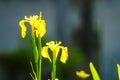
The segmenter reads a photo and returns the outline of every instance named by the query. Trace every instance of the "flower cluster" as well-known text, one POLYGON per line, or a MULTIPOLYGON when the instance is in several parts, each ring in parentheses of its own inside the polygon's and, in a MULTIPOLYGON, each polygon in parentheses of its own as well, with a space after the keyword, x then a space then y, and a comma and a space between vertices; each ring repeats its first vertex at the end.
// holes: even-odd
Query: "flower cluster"
POLYGON ((49 62, 52 62, 53 65, 51 66, 53 67, 52 70, 51 75, 52 75, 51 79, 54 80, 58 80, 60 79, 56 78, 56 62, 58 54, 61 48, 62 52, 62 54, 61 55, 60 60, 62 63, 66 63, 66 61, 68 57, 68 48, 63 46, 60 46, 61 42, 51 41, 46 43, 46 46, 43 47, 42 45, 41 38, 45 35, 46 31, 46 24, 45 20, 42 19, 42 13, 41 11, 39 17, 38 15, 34 15, 29 17, 24 16, 26 17, 22 20, 20 20, 19 24, 21 28, 21 34, 22 38, 25 38, 27 29, 27 25, 26 27, 25 23, 29 23, 29 24, 31 28, 31 34, 33 45, 33 52, 35 60, 36 66, 35 64, 36 68, 34 71, 32 63, 31 64, 32 69, 33 73, 33 76, 31 73, 31 78, 32 76, 33 80, 41 80, 41 73, 42 61, 42 57, 47 58, 51 61, 49 62), (50 57, 48 51, 49 48, 51 50, 53 55, 52 54, 53 58, 50 57), (38 45, 37 43, 36 41, 38 41, 38 45), (38 40, 35 39, 37 38, 38 40))
MULTIPOLYGON (((58 80, 60 79, 56 78, 56 64, 57 58, 60 52, 61 52, 60 59, 60 60, 62 63, 66 63, 66 62, 68 58, 68 47, 61 46, 62 41, 57 42, 55 41, 51 41, 46 43, 46 46, 42 46, 42 43, 41 38, 45 35, 46 31, 46 23, 44 19, 42 19, 42 13, 41 11, 38 17, 38 15, 28 16, 30 17, 25 16, 24 19, 20 20, 19 24, 21 29, 21 37, 24 38, 26 37, 27 27, 25 23, 28 23, 31 29, 31 34, 33 46, 33 51, 35 62, 35 70, 31 61, 30 63, 32 70, 33 74, 30 73, 31 76, 33 80, 41 80, 41 73, 42 69, 41 71, 42 65, 42 57, 46 58, 50 59, 49 60, 52 64, 51 80, 58 80), (50 55, 49 50, 51 50, 52 54, 52 58, 50 55), (37 41, 39 42, 36 42, 37 41)), ((94 80, 101 80, 96 69, 95 68, 92 62, 90 62, 89 65, 90 69, 93 79, 94 80)), ((81 71, 76 71, 76 75, 83 80, 91 76, 87 73, 83 70, 79 70, 81 71)), ((117 64, 118 76, 118 80, 120 80, 120 64, 117 64)), ((49 78, 48 80, 50 80, 49 78)))

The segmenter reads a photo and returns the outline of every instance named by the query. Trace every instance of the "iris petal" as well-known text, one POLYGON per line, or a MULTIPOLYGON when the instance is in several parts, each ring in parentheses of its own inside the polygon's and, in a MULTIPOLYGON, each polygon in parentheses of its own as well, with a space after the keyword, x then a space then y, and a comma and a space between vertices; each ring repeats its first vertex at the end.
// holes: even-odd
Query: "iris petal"
POLYGON ((23 39, 26 35, 27 27, 25 26, 25 22, 28 22, 28 20, 21 20, 19 23, 19 24, 21 28, 21 35, 23 39))
POLYGON ((68 48, 66 47, 62 47, 62 52, 60 60, 61 62, 66 63, 66 61, 68 57, 68 48))
POLYGON ((89 77, 91 75, 87 73, 83 70, 80 71, 76 71, 76 75, 81 78, 85 78, 84 79, 89 77))
POLYGON ((48 58, 50 61, 51 62, 52 62, 49 56, 48 51, 48 47, 43 47, 42 51, 42 55, 44 58, 48 58))

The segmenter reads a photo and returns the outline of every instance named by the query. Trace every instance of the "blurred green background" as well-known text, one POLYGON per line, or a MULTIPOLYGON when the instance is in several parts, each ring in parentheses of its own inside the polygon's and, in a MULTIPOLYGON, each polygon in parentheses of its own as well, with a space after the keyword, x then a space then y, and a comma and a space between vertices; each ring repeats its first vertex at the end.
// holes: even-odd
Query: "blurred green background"
MULTIPOLYGON (((31 72, 31 68, 29 62, 34 60, 33 59, 32 47, 30 33, 30 28, 28 27, 27 35, 25 39, 21 39, 20 32, 19 21, 25 17, 23 16, 38 15, 41 10, 43 13, 43 19, 45 19, 47 24, 47 32, 45 36, 42 40, 44 46, 47 41, 55 40, 56 41, 62 41, 62 45, 68 46, 69 50, 69 57, 67 63, 68 64, 62 64, 58 59, 57 64, 57 77, 61 80, 81 80, 75 75, 75 71, 80 70, 84 70, 89 73, 90 73, 89 67, 89 63, 91 60, 94 64, 100 75, 101 79, 102 80, 117 80, 117 73, 116 64, 120 62, 119 54, 120 52, 120 42, 119 44, 120 38, 120 4, 119 6, 120 1, 118 0, 0 0, 0 80, 31 80, 31 78, 29 74, 31 72)), ((50 76, 51 69, 51 65, 47 59, 44 59, 43 64, 43 71, 42 77, 43 75, 43 80, 47 80, 50 76)), ((87 79, 91 80, 91 77, 87 79)))

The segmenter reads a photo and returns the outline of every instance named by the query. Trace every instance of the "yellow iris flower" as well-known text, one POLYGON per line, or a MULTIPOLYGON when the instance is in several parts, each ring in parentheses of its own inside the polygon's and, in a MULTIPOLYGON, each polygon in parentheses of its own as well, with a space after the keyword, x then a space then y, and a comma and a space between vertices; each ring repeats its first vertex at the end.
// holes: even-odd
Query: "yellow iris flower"
POLYGON ((82 70, 80 71, 76 71, 76 75, 79 77, 84 79, 89 77, 91 75, 87 73, 86 72, 82 70))
POLYGON ((32 30, 32 34, 33 36, 35 32, 36 33, 36 37, 38 37, 40 35, 41 38, 46 32, 46 25, 45 20, 42 19, 42 12, 40 12, 40 16, 37 15, 31 16, 29 18, 25 16, 25 19, 21 20, 19 23, 19 24, 21 28, 21 35, 23 39, 26 35, 27 28, 25 24, 26 22, 30 24, 32 30))
POLYGON ((57 42, 59 43, 52 41, 45 44, 48 46, 43 47, 42 51, 42 55, 44 58, 48 58, 50 61, 51 62, 52 62, 48 52, 48 48, 52 51, 53 55, 53 58, 54 56, 56 61, 58 54, 61 48, 62 52, 60 59, 61 62, 66 63, 66 61, 68 57, 68 48, 67 47, 59 46, 61 43, 62 42, 57 42))

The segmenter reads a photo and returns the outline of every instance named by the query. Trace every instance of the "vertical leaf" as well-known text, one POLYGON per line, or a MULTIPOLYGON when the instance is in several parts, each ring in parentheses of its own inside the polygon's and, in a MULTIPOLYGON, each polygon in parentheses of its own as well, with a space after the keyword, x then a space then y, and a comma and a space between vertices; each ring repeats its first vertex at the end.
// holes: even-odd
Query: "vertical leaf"
POLYGON ((118 80, 120 80, 120 65, 118 64, 117 64, 118 76, 118 80))
POLYGON ((93 77, 93 80, 100 80, 100 78, 92 62, 90 62, 89 67, 90 65, 90 69, 93 77))

